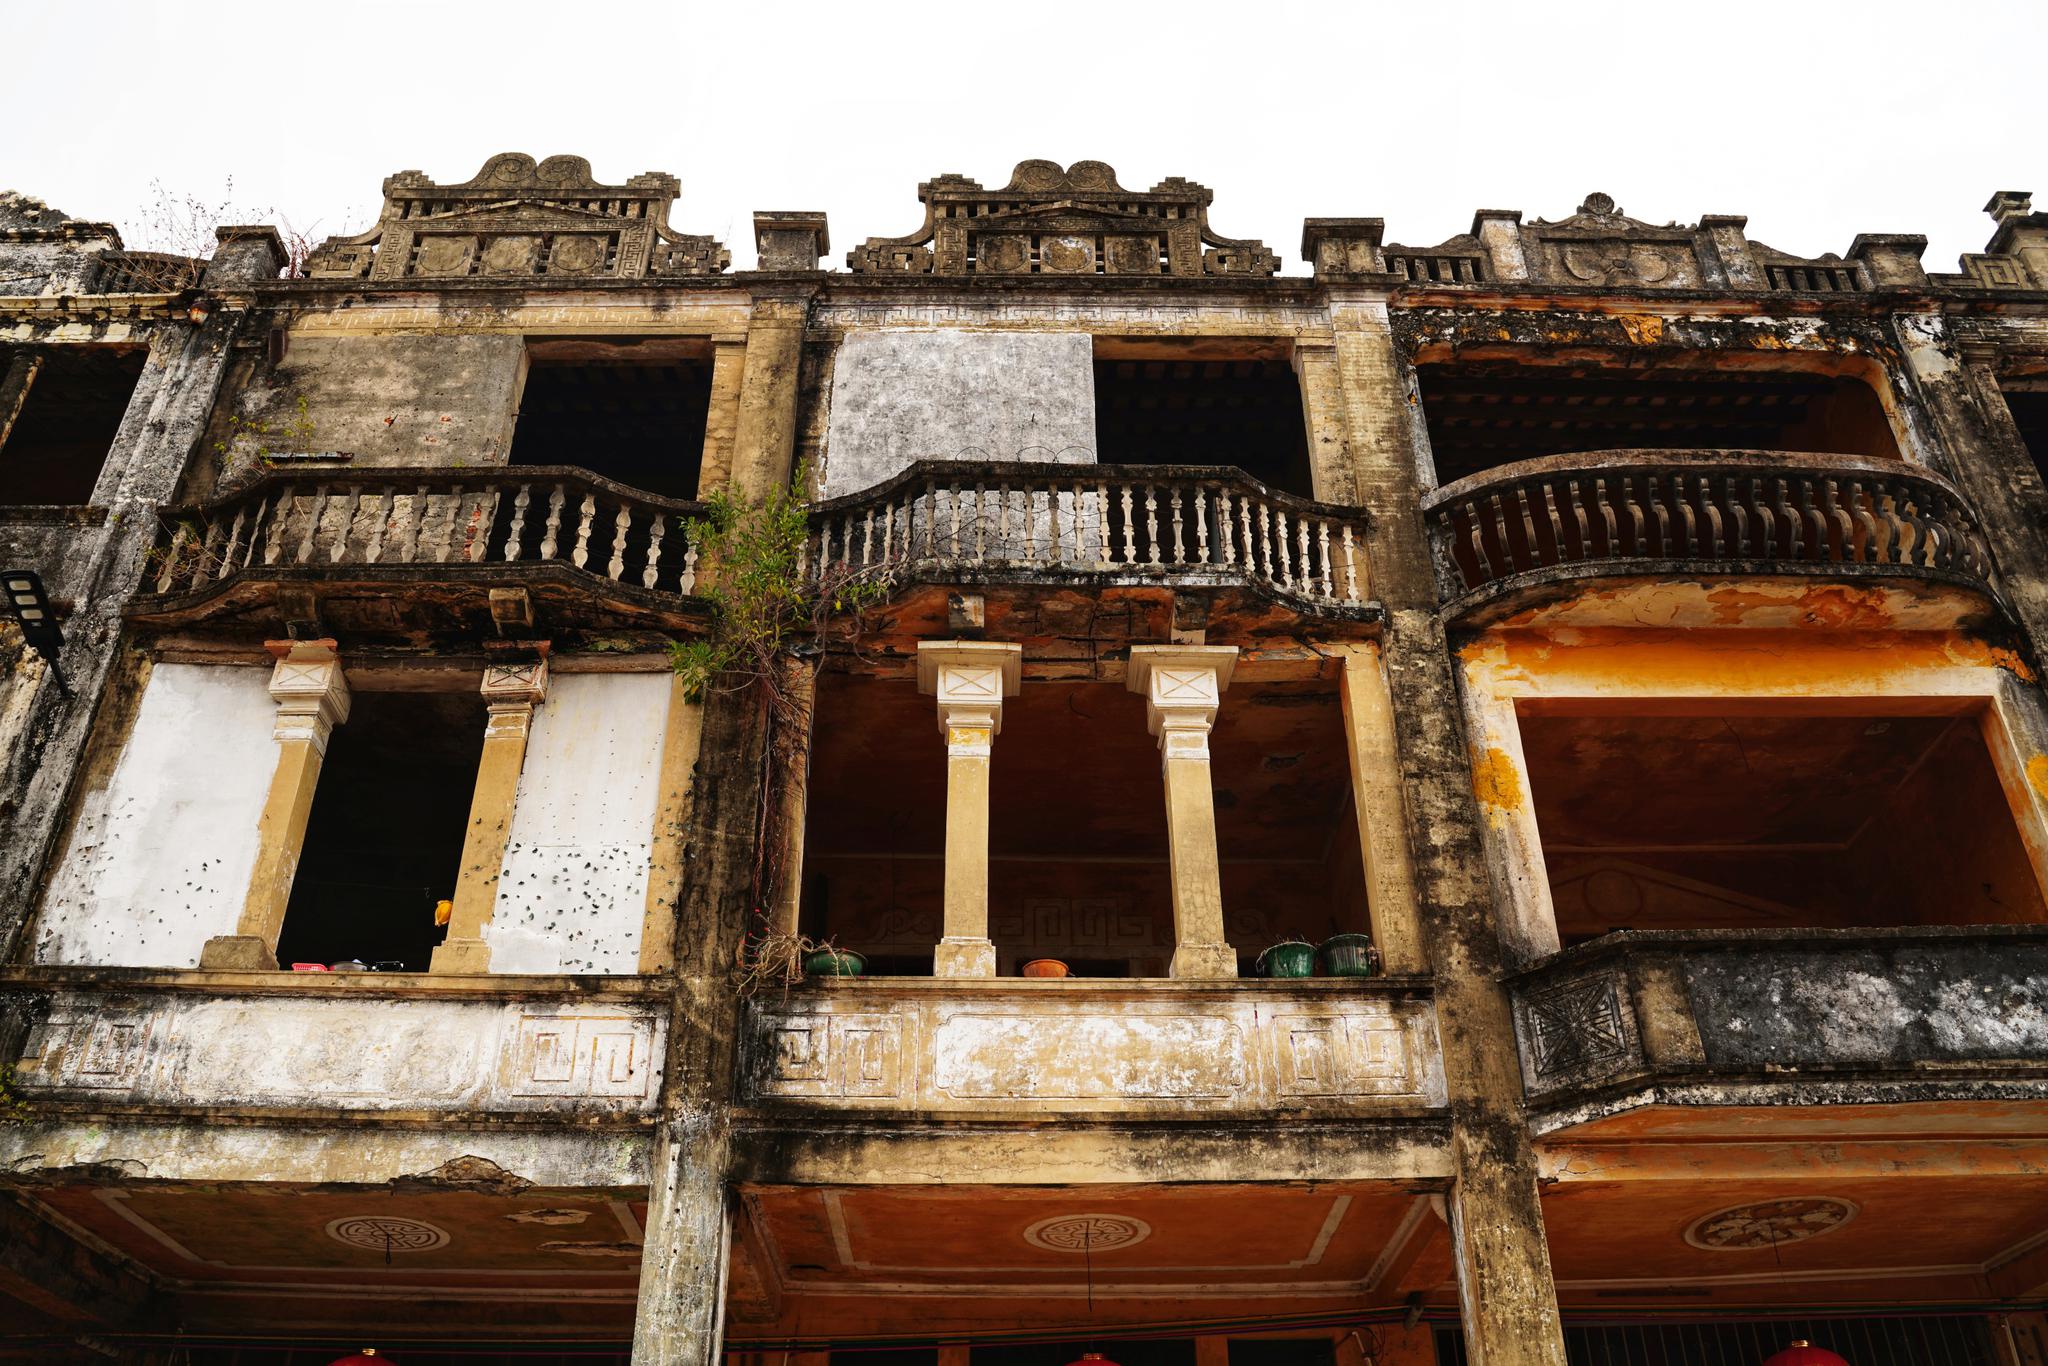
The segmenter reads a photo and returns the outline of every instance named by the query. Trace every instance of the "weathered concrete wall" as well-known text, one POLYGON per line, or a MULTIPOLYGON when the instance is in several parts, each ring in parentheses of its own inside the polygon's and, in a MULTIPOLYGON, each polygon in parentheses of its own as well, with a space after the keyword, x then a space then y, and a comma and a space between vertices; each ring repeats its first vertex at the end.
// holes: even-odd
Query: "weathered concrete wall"
POLYGON ((104 788, 85 793, 64 860, 52 881, 36 931, 34 957, 39 962, 123 966, 193 967, 207 937, 234 932, 257 851, 257 825, 277 757, 271 734, 276 705, 267 691, 268 669, 160 663, 151 671, 131 738, 104 788))
POLYGON ((495 972, 637 972, 670 691, 669 674, 557 674, 535 719, 520 779, 488 940, 495 972))
POLYGON ((247 477, 259 444, 285 450, 348 453, 350 468, 402 465, 503 465, 510 449, 524 367, 524 339, 517 335, 474 334, 411 336, 360 335, 292 337, 279 367, 258 370, 233 403, 237 426, 216 422, 209 439, 229 444, 226 479, 247 477), (301 437, 286 434, 293 423, 311 423, 311 432, 301 437), (268 431, 259 435, 250 424, 262 424, 268 431))
POLYGON ((620 1003, 564 1005, 546 1001, 396 999, 351 991, 348 996, 252 997, 169 994, 59 994, 42 1023, 31 1030, 18 1065, 20 1086, 29 1094, 97 1104, 253 1108, 341 1107, 366 1111, 639 1113, 650 1109, 657 1091, 664 1017, 659 1007, 620 1003))
POLYGON ((820 496, 830 498, 872 487, 920 459, 1036 460, 1085 463, 1096 458, 1091 338, 1081 333, 981 333, 942 331, 853 333, 839 346, 833 370, 825 466, 819 473, 820 496))
POLYGON ((748 1093, 757 1099, 930 1112, 1175 1112, 1192 1114, 1286 1108, 1413 1109, 1445 1103, 1433 1018, 1426 1002, 1403 993, 1358 990, 1242 990, 1060 982, 1048 989, 1017 981, 980 983, 968 991, 955 979, 934 979, 932 983, 864 984, 851 991, 818 990, 761 1005, 751 1016, 746 1071, 748 1093))

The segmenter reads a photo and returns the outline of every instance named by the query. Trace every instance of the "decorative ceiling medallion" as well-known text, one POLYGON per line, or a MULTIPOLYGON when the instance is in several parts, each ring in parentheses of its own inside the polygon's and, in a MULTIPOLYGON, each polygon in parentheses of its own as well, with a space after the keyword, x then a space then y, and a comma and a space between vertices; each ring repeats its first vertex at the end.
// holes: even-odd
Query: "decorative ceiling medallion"
POLYGON ((1735 1206, 1699 1218, 1683 1232, 1686 1243, 1711 1251, 1746 1251, 1768 1249, 1809 1239, 1838 1229, 1857 1215, 1858 1205, 1835 1197, 1794 1197, 1735 1206))
POLYGON ((326 1226, 327 1235, 350 1246, 378 1252, 423 1252, 444 1246, 450 1242, 450 1235, 439 1227, 417 1220, 383 1216, 350 1216, 330 1221, 326 1226))
POLYGON ((1058 1252, 1079 1253, 1108 1250, 1133 1245, 1149 1237, 1152 1231, 1149 1224, 1130 1216, 1090 1213, 1057 1216, 1035 1222, 1024 1231, 1024 1240, 1031 1245, 1058 1252))

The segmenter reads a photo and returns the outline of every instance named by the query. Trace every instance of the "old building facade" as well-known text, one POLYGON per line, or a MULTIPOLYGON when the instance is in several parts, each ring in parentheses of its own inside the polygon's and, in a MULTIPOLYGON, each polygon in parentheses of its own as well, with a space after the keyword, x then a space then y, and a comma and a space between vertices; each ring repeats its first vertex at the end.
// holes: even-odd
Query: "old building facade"
POLYGON ((1728 215, 1657 227, 1595 194, 1555 221, 1488 209, 1439 246, 1388 244, 1379 219, 1310 219, 1300 269, 1211 225, 1211 190, 1177 177, 1138 192, 1102 163, 1023 162, 1000 188, 948 174, 918 186, 923 225, 833 256, 822 212, 757 213, 758 269, 670 223, 673 177, 603 181, 581 157, 500 154, 465 182, 395 174, 372 230, 326 243, 292 274, 272 229, 229 225, 205 262, 151 256, 22 195, 0 197, 0 568, 17 603, 0 691, 1 1354, 52 1361, 303 1363, 374 1345, 399 1362, 890 1358, 889 1366, 1055 1366, 1086 1350, 1135 1366, 1751 1361, 1807 1337, 1858 1363, 2048 1362, 2048 512, 2048 216, 2001 192, 1987 250, 1931 273, 1919 237, 1869 234, 1818 260, 1768 249, 1728 215), (768 592, 784 633, 697 692, 685 667, 768 592), (863 955, 864 975, 773 981, 762 960, 815 940, 863 955), (1307 943, 1328 971, 1278 976, 1307 943), (1369 936, 1380 972, 1340 971, 1369 936))

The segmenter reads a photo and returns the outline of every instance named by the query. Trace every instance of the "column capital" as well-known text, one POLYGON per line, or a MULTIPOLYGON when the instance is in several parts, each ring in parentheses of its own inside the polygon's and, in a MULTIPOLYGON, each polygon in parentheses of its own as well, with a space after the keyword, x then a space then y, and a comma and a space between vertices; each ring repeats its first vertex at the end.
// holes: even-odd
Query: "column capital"
POLYGON ((939 729, 949 734, 956 728, 986 730, 991 737, 1000 731, 1003 700, 1021 692, 1021 644, 956 640, 921 642, 918 647, 917 671, 919 692, 937 697, 939 729))
POLYGON ((1133 646, 1126 676, 1127 687, 1146 698, 1148 731, 1161 739, 1162 751, 1170 751, 1172 732, 1195 732, 1205 737, 1215 718, 1222 692, 1227 689, 1239 653, 1235 646, 1133 646))
POLYGON ((491 717, 490 734, 500 733, 501 724, 508 723, 523 728, 531 716, 534 707, 544 700, 550 675, 545 657, 524 661, 487 665, 479 690, 491 717))
POLYGON ((324 749, 331 728, 348 720, 351 696, 334 639, 268 641, 265 648, 277 658, 268 688, 278 707, 273 736, 277 741, 304 740, 324 749))

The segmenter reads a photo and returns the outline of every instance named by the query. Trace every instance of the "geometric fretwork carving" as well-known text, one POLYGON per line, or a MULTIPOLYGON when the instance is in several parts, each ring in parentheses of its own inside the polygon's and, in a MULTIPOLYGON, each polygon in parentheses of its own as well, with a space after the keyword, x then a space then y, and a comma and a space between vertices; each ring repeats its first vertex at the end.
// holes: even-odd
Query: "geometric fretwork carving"
POLYGON ((962 275, 1142 276, 1273 275, 1280 259, 1258 241, 1221 238, 1207 224, 1210 189, 1175 176, 1142 193, 1123 189, 1110 165, 1085 160, 1064 168, 1049 160, 1019 162, 1008 185, 994 191, 960 175, 942 175, 917 187, 927 215, 919 231, 900 238, 871 238, 848 254, 854 272, 962 275))
POLYGON ((1619 979, 1610 974, 1573 981, 1531 993, 1520 1001, 1524 1039, 1537 1080, 1583 1079, 1635 1060, 1636 1048, 1631 1018, 1621 998, 1619 979))
POLYGON ((566 283, 588 279, 715 274, 729 265, 729 253, 713 237, 676 234, 667 227, 667 213, 679 191, 679 181, 663 173, 642 174, 618 186, 597 184, 585 158, 557 155, 538 162, 522 153, 506 153, 491 158, 471 181, 440 186, 418 171, 402 171, 383 182, 385 201, 378 225, 352 238, 329 238, 307 261, 308 277, 376 280, 490 278, 566 283))

